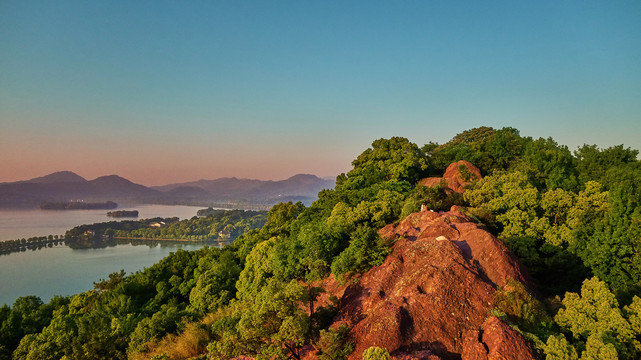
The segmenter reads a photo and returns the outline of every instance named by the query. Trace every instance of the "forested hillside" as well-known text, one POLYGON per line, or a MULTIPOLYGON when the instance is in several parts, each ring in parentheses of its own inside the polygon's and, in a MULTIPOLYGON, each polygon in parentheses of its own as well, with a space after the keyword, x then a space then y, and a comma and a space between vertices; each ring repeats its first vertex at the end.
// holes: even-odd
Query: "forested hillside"
MULTIPOLYGON (((309 208, 299 203, 282 203, 272 207, 262 228, 249 231, 223 249, 206 248, 193 252, 177 251, 154 266, 129 276, 117 271, 95 284, 94 290, 66 298, 56 297, 46 304, 34 297, 19 298, 13 306, 0 308, 0 359, 228 359, 243 355, 263 359, 311 358, 330 359, 361 358, 361 354, 353 354, 355 339, 348 326, 334 321, 344 303, 327 295, 323 285, 329 277, 343 284, 358 284, 363 273, 383 263, 392 250, 395 240, 379 236, 380 229, 420 210, 422 204, 434 212, 449 211, 452 206, 500 239, 530 271, 535 287, 517 282, 510 282, 510 291, 497 286, 495 315, 525 337, 539 357, 549 359, 638 359, 641 352, 641 166, 637 151, 622 145, 603 149, 588 144, 574 151, 549 139, 523 137, 514 128, 495 129, 484 127, 464 131, 445 144, 428 143, 422 147, 399 137, 377 140, 352 162, 354 169, 337 177, 335 189, 321 191, 309 208), (451 190, 444 179, 432 187, 418 185, 421 179, 442 176, 448 165, 463 159, 479 167, 482 179, 470 175, 470 168, 459 167, 459 174, 470 183, 462 194, 451 190)), ((364 352, 363 359, 384 359, 388 350, 383 343, 364 352)), ((417 344, 433 351, 438 358, 460 358, 460 353, 442 353, 434 344, 417 344)))

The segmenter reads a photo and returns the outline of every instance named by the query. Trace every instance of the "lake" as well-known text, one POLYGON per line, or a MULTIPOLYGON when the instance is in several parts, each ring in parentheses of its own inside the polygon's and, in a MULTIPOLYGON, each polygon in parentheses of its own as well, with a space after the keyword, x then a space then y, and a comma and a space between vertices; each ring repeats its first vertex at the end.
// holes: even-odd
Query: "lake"
POLYGON ((63 235, 68 230, 79 225, 120 220, 130 220, 160 217, 178 217, 183 220, 196 216, 197 211, 204 207, 159 205, 118 206, 118 210, 139 210, 139 218, 113 218, 106 215, 109 210, 43 210, 39 209, 21 210, 0 210, 0 241, 50 235, 63 235))
POLYGON ((40 297, 44 302, 48 302, 53 295, 70 295, 93 289, 93 283, 103 279, 107 279, 109 274, 123 269, 129 274, 136 272, 152 265, 179 248, 186 250, 195 250, 200 248, 204 245, 194 245, 170 243, 165 246, 130 245, 130 244, 98 249, 72 249, 63 245, 6 255, 0 255, 0 307, 4 304, 11 305, 19 296, 34 295, 40 297))
MULTIPOLYGON (((162 246, 126 245, 97 249, 82 249, 74 250, 63 245, 0 256, 0 305, 5 304, 11 305, 19 296, 36 295, 46 302, 54 295, 70 295, 93 289, 93 282, 108 278, 109 274, 123 269, 129 274, 150 266, 177 249, 194 250, 204 246, 179 243, 168 243, 162 246)), ((117 219, 106 216, 107 210, 0 210, 0 240, 8 240, 46 235, 62 235, 68 230, 78 225, 119 220, 130 220, 134 218, 125 218, 117 219)), ((139 210, 139 219, 158 217, 178 217, 182 219, 192 218, 201 207, 158 205, 136 205, 117 208, 121 210, 139 210)))

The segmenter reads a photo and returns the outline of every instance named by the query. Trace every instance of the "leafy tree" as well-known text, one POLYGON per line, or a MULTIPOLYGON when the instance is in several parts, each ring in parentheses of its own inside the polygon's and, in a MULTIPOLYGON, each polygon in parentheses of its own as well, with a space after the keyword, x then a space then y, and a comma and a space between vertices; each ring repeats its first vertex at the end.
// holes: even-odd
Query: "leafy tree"
POLYGON ((585 185, 585 189, 578 193, 575 199, 574 204, 568 211, 568 215, 567 224, 573 229, 579 229, 587 225, 591 224, 603 218, 603 214, 605 214, 609 207, 608 200, 610 192, 602 191, 602 186, 600 183, 593 181, 588 181, 585 185))
POLYGON ((615 346, 611 343, 604 341, 603 338, 593 334, 588 337, 586 344, 586 350, 582 353, 581 360, 616 360, 620 359, 615 346))
POLYGON ((214 311, 218 307, 225 305, 235 297, 236 289, 236 281, 239 277, 241 270, 237 259, 232 251, 228 250, 219 251, 220 256, 204 257, 199 260, 198 268, 194 271, 194 275, 196 282, 190 291, 189 301, 192 308, 202 313, 214 311))
POLYGON ((288 281, 292 279, 304 279, 308 281, 319 280, 329 275, 331 262, 335 255, 344 249, 347 245, 346 235, 343 230, 338 228, 332 229, 328 228, 323 221, 304 224, 298 230, 296 236, 289 238, 287 242, 280 242, 276 244, 274 255, 274 261, 273 265, 275 275, 284 281, 288 281))
POLYGON ((546 356, 545 360, 579 360, 577 352, 574 346, 569 343, 563 334, 556 335, 552 335, 548 337, 547 342, 544 349, 546 356))
POLYGON ((641 289, 641 233, 641 217, 640 208, 635 206, 629 207, 629 199, 621 189, 615 189, 610 191, 608 210, 599 217, 593 216, 594 220, 583 224, 577 238, 576 251, 587 266, 591 268, 595 275, 607 282, 622 299, 627 300, 641 289))
POLYGON ((619 145, 600 150, 594 145, 584 145, 575 152, 577 160, 577 169, 580 174, 581 179, 584 181, 594 180, 600 182, 607 169, 613 168, 632 163, 637 162, 638 150, 634 150, 629 148, 624 148, 623 145, 619 145))
POLYGON ((422 149, 428 156, 430 161, 436 169, 439 175, 452 163, 462 159, 478 165, 485 145, 496 132, 496 130, 490 127, 480 127, 461 132, 446 144, 439 146, 438 144, 431 142, 425 145, 422 149))
POLYGON ((490 127, 483 126, 463 131, 456 135, 450 142, 451 145, 465 144, 469 145, 476 150, 482 150, 484 145, 492 139, 496 134, 496 130, 490 127))
POLYGON ((350 245, 332 262, 332 271, 339 279, 346 275, 351 275, 356 273, 365 271, 373 266, 381 265, 385 258, 390 251, 378 234, 374 229, 364 226, 359 228, 353 233, 350 245))
POLYGON ((528 182, 527 176, 518 172, 499 173, 495 175, 486 177, 477 182, 473 189, 464 192, 464 198, 472 206, 491 212, 502 226, 502 232, 498 235, 505 238, 519 236, 527 236, 538 237, 542 235, 533 225, 538 221, 536 210, 540 203, 540 195, 537 189, 528 182))
POLYGON ((557 189, 545 191, 542 196, 540 204, 542 215, 549 220, 536 223, 542 227, 543 237, 548 245, 559 246, 572 242, 573 234, 573 230, 570 226, 575 226, 580 221, 580 218, 576 218, 577 214, 571 214, 575 217, 570 219, 570 212, 574 206, 576 201, 576 197, 574 193, 557 188, 557 189))
POLYGON ((533 184, 541 190, 546 190, 563 189, 567 191, 577 191, 579 185, 578 176, 578 172, 576 168, 576 161, 569 150, 566 146, 560 146, 551 138, 546 139, 540 138, 526 144, 522 156, 515 167, 525 173, 533 184))
POLYGON ((635 334, 629 322, 624 318, 619 306, 618 302, 605 283, 594 277, 583 282, 580 294, 568 292, 562 301, 563 306, 554 318, 558 324, 572 333, 574 340, 578 343, 580 348, 586 348, 581 358, 599 358, 598 356, 605 358, 618 355, 626 359, 635 359, 639 352, 638 343, 635 339, 635 334))
POLYGON ((11 309, 5 306, 0 309, 0 348, 0 359, 7 356, 16 349, 24 336, 31 334, 37 334, 51 322, 54 312, 68 303, 69 299, 64 297, 56 296, 51 299, 50 303, 44 305, 40 298, 33 296, 25 296, 17 299, 11 309))
POLYGON ((100 312, 89 312, 92 303, 98 299, 98 292, 91 291, 74 296, 69 304, 56 310, 50 324, 39 333, 24 337, 14 354, 14 358, 27 359, 59 359, 64 357, 78 359, 124 359, 124 342, 111 332, 111 316, 100 312))
POLYGON ((122 282, 126 274, 123 268, 121 271, 117 273, 116 272, 109 274, 109 280, 102 279, 98 282, 94 282, 94 288, 99 291, 113 290, 116 286, 122 282))
POLYGON ((478 166, 484 174, 490 174, 495 170, 505 170, 511 167, 521 157, 528 139, 521 137, 518 130, 508 127, 498 130, 488 127, 480 127, 465 131, 455 136, 450 142, 435 148, 432 144, 425 145, 424 150, 431 155, 430 160, 434 165, 442 173, 448 165, 459 160, 466 160, 478 166))
POLYGON ((390 354, 389 353, 386 349, 374 346, 372 346, 364 351, 362 355, 363 360, 390 360, 391 358, 390 354))
POLYGON ((246 349, 241 341, 239 332, 237 326, 240 319, 240 314, 246 310, 244 302, 232 302, 228 308, 220 309, 214 314, 214 320, 211 326, 211 330, 213 339, 207 346, 208 356, 207 358, 212 360, 216 359, 230 359, 242 355, 246 349))
POLYGON ((262 228, 250 231, 236 240, 232 246, 236 249, 236 255, 243 263, 256 244, 277 236, 288 236, 292 230, 291 228, 294 221, 302 212, 304 208, 301 202, 295 203, 289 202, 276 205, 269 211, 266 223, 262 228))
POLYGON ((237 297, 240 299, 253 299, 267 283, 269 279, 273 276, 273 271, 271 265, 271 261, 274 246, 276 242, 276 237, 255 246, 251 252, 247 257, 244 268, 240 274, 236 285, 237 291, 237 297))
POLYGON ((319 350, 319 359, 324 360, 344 360, 354 351, 354 344, 348 340, 349 326, 343 324, 338 327, 320 331, 319 339, 315 347, 319 350))
POLYGON ((174 333, 179 329, 178 324, 180 324, 187 313, 178 309, 178 307, 169 304, 162 305, 160 311, 156 312, 150 317, 145 318, 140 321, 131 335, 128 348, 129 352, 145 351, 148 343, 158 340, 168 333, 174 333))
POLYGON ((544 239, 529 237, 513 237, 505 240, 506 245, 520 260, 526 267, 531 276, 534 278, 538 289, 545 296, 563 295, 567 291, 579 291, 582 281, 586 278, 591 276, 590 269, 585 266, 582 260, 565 245, 554 245, 546 243, 544 239))
POLYGON ((295 203, 289 202, 287 203, 280 203, 276 205, 269 211, 266 224, 261 230, 267 232, 272 236, 289 234, 291 222, 301 214, 304 209, 304 205, 300 202, 295 203))
POLYGON ((367 149, 352 162, 354 168, 345 175, 337 177, 336 190, 342 201, 352 206, 363 200, 368 200, 373 194, 367 190, 373 185, 388 181, 403 182, 414 185, 428 170, 428 164, 425 155, 416 145, 401 137, 393 137, 389 139, 379 139, 374 141, 371 148, 367 149))
POLYGON ((309 301, 307 290, 295 281, 283 283, 275 279, 270 279, 267 283, 258 293, 254 301, 249 304, 249 308, 241 314, 238 329, 241 341, 245 343, 251 354, 255 354, 257 359, 284 359, 291 358, 300 359, 300 351, 302 347, 308 340, 309 329, 311 325, 309 317, 300 306, 309 301))

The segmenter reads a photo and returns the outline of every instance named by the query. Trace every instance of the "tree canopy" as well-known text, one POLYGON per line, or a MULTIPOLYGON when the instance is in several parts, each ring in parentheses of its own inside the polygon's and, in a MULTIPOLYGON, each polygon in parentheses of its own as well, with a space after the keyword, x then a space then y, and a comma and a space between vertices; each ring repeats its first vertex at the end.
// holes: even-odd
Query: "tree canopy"
MULTIPOLYGON (((228 359, 244 354, 260 359, 300 358, 302 349, 313 349, 320 359, 345 359, 353 350, 347 326, 329 327, 341 303, 317 307, 321 281, 330 275, 341 281, 358 281, 358 275, 384 262, 393 245, 377 235, 380 228, 418 210, 423 202, 434 210, 448 210, 454 204, 502 240, 528 268, 544 298, 538 299, 521 284, 511 283, 511 291, 497 289, 495 312, 527 336, 546 359, 636 359, 641 353, 641 170, 637 152, 621 145, 603 149, 587 144, 573 152, 551 139, 524 137, 515 129, 482 127, 464 131, 445 144, 430 142, 421 147, 400 136, 377 140, 354 160, 350 171, 337 177, 335 188, 321 191, 311 206, 291 202, 278 204, 268 212, 212 212, 208 216, 186 220, 166 219, 114 222, 81 226, 70 230, 67 236, 80 238, 89 228, 101 235, 156 238, 212 239, 227 231, 236 240, 224 249, 206 247, 192 252, 179 250, 152 266, 131 275, 116 271, 95 283, 95 289, 69 297, 56 297, 46 304, 36 297, 22 297, 11 306, 0 307, 0 359, 176 359, 190 354, 211 359, 228 359), (471 183, 463 195, 450 192, 443 182, 433 187, 416 186, 420 178, 441 174, 450 163, 464 159, 479 167, 484 177, 471 183), (151 221, 165 221, 164 227, 150 227, 151 221)), ((363 358, 390 358, 387 350, 372 347, 362 354, 363 358)))

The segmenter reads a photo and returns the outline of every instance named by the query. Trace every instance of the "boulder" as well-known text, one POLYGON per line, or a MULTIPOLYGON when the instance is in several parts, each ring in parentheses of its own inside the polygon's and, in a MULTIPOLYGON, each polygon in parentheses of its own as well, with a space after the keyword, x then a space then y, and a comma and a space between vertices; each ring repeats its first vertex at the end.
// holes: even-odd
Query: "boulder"
POLYGON ((527 360, 536 359, 536 355, 533 349, 520 333, 496 317, 491 315, 483 324, 482 336, 479 339, 479 331, 469 333, 465 340, 461 360, 527 360))
POLYGON ((438 185, 442 182, 446 185, 446 192, 456 192, 460 193, 464 192, 466 186, 472 182, 482 178, 480 170, 474 165, 466 161, 462 160, 451 164, 447 168, 443 176, 444 177, 430 177, 419 180, 418 185, 430 187, 438 185), (460 172, 463 166, 467 169, 467 173, 464 174, 460 172))

